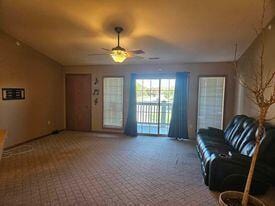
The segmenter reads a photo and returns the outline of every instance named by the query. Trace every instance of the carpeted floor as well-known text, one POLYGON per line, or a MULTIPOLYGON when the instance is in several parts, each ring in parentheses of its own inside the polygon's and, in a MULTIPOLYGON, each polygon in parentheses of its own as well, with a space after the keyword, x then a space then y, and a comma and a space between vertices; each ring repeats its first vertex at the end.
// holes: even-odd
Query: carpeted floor
MULTIPOLYGON (((121 135, 68 132, 46 137, 26 144, 33 146, 31 151, 29 145, 16 149, 22 154, 7 156, 0 162, 0 205, 160 205, 211 206, 217 205, 218 193, 210 192, 203 182, 195 150, 193 141, 185 141, 179 142, 168 138, 158 137, 146 137, 128 138, 121 135)), ((275 205, 274 188, 268 194, 261 198, 269 205, 275 205)))

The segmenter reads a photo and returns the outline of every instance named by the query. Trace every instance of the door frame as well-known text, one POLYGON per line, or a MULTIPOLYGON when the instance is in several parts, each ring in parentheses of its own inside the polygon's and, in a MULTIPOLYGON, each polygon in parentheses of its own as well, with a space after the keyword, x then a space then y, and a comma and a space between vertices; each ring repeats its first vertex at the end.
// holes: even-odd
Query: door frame
POLYGON ((228 75, 198 75, 197 78, 197 90, 196 92, 197 96, 196 94, 197 99, 196 104, 196 116, 195 121, 196 119, 195 124, 196 124, 195 129, 196 134, 198 130, 198 109, 199 101, 198 103, 199 97, 199 79, 205 77, 223 77, 225 78, 224 89, 224 96, 223 113, 223 117, 222 124, 223 128, 222 129, 224 128, 225 124, 225 117, 226 109, 225 111, 226 106, 227 94, 227 81, 228 75))
MULTIPOLYGON (((158 115, 158 124, 157 122, 158 128, 158 134, 144 133, 138 133, 138 135, 152 136, 161 137, 167 137, 168 133, 167 135, 163 134, 161 134, 159 133, 160 131, 160 114, 161 116, 160 107, 160 103, 161 87, 161 80, 164 79, 173 79, 177 80, 176 79, 175 75, 167 75, 167 77, 165 77, 165 73, 163 76, 155 77, 150 75, 150 74, 148 75, 147 75, 143 77, 143 75, 139 75, 141 76, 136 79, 137 80, 159 80, 159 95, 158 108, 159 106, 158 115)), ((175 88, 174 89, 175 91, 175 88)))
POLYGON ((67 76, 89 76, 90 81, 90 85, 89 89, 90 97, 89 107, 90 111, 90 126, 89 130, 91 133, 92 129, 92 77, 91 73, 65 73, 65 96, 64 94, 65 98, 65 127, 67 131, 67 117, 68 119, 67 114, 67 86, 66 88, 67 82, 67 76))

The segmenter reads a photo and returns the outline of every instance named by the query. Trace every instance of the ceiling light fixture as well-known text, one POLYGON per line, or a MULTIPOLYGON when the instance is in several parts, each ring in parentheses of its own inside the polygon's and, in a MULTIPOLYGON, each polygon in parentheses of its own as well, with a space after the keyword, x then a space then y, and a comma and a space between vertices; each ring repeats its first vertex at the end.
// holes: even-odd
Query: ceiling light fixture
POLYGON ((120 47, 117 47, 112 49, 112 53, 110 54, 115 62, 120 63, 124 62, 124 61, 127 57, 127 52, 125 51, 126 50, 120 47))
POLYGON ((111 49, 101 48, 105 51, 107 51, 107 53, 99 54, 87 54, 91 56, 106 55, 111 56, 114 62, 121 63, 125 61, 125 60, 129 58, 144 59, 144 57, 139 55, 146 53, 142 50, 132 50, 130 51, 120 46, 120 34, 123 30, 123 28, 118 26, 114 28, 114 29, 117 34, 117 46, 111 49))
POLYGON ((120 34, 123 30, 123 28, 121 27, 115 27, 115 31, 117 32, 118 38, 118 46, 112 49, 112 53, 110 54, 114 61, 114 62, 121 63, 125 61, 127 59, 128 55, 125 49, 121 47, 120 46, 120 34))

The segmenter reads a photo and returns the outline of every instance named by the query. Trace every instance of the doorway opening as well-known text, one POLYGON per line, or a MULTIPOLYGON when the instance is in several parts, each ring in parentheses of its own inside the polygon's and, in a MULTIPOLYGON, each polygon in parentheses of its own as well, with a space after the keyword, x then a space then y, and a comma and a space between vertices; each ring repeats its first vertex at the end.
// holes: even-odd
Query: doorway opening
POLYGON ((159 78, 157 79, 137 79, 136 82, 137 112, 137 130, 139 134, 156 135, 168 135, 169 127, 171 118, 175 86, 175 79, 165 78, 159 78))

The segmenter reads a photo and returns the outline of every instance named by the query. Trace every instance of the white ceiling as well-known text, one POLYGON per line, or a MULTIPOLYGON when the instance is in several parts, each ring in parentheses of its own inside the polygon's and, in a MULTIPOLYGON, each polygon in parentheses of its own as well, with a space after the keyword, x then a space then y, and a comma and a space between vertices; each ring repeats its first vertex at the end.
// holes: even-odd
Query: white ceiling
MULTIPOLYGON (((240 54, 249 46, 255 37, 254 28, 259 25, 263 0, 133 0, 12 0, 2 0, 0 17, 2 29, 16 38, 64 65, 83 65, 114 64, 110 56, 88 56, 92 53, 104 53, 102 47, 110 49, 116 45, 116 38, 113 28, 117 25, 123 26, 125 30, 122 34, 121 46, 130 50, 137 49, 142 49, 146 52, 144 60, 131 59, 125 61, 125 64, 154 63, 180 63, 233 61, 234 42, 238 42, 240 54), (159 60, 148 60, 149 57, 159 57, 159 60)), ((265 22, 269 22, 274 16, 275 11, 274 0, 270 0, 268 5, 265 22)))

